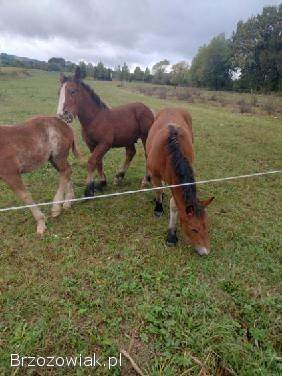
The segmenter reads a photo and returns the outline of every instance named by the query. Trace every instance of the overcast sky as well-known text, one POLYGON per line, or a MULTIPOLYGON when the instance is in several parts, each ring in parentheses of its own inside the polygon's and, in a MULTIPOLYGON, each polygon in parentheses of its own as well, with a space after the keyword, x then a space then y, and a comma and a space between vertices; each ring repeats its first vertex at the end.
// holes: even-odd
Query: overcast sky
POLYGON ((260 13, 264 5, 278 5, 282 0, 0 0, 0 52, 5 52, 17 55, 46 60, 53 56, 60 57, 76 62, 82 60, 95 63, 100 60, 111 67, 121 64, 125 61, 132 67, 139 65, 144 67, 165 58, 174 63, 181 60, 191 61, 199 46, 207 42, 214 36, 222 32, 229 36, 235 28, 238 21, 260 13))

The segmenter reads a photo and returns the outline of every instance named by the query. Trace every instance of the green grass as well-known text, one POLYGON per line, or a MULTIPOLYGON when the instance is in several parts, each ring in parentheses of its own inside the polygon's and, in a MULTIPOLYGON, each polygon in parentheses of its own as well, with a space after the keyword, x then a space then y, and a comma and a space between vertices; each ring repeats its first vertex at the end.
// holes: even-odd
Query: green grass
MULTIPOLYGON (((130 349, 131 355, 147 375, 198 375, 201 369, 193 362, 191 355, 198 358, 212 375, 278 375, 281 343, 281 298, 281 229, 278 222, 281 217, 281 175, 199 186, 200 197, 213 195, 217 198, 208 210, 211 223, 212 253, 206 258, 200 258, 181 238, 176 248, 167 248, 164 243, 169 213, 168 207, 169 191, 165 196, 165 214, 159 221, 153 217, 153 194, 149 193, 79 203, 56 219, 48 218, 48 230, 42 240, 35 235, 36 226, 29 211, 0 213, 0 300, 0 374, 11 375, 10 352, 23 355, 62 356, 80 354, 89 355, 94 352, 104 357, 117 355, 121 348, 130 349)), ((196 166, 197 179, 207 179, 281 168, 281 118, 235 114, 226 108, 217 108, 204 104, 167 101, 134 93, 113 83, 89 82, 98 93, 112 106, 137 100, 145 103, 155 110, 168 106, 180 105, 188 108, 192 115, 195 134, 196 166)), ((57 104, 58 74, 33 71, 31 77, 0 81, 0 124, 19 122, 36 114, 54 114, 57 104)), ((57 186, 57 175, 52 167, 46 166, 35 172, 25 176, 25 181, 37 202, 52 199, 57 186)), ((144 172, 144 157, 140 143, 137 154, 120 190, 138 189, 144 172)), ((79 138, 84 155, 82 163, 71 158, 76 196, 83 196, 86 173, 86 164, 89 153, 79 138)), ((105 192, 114 192, 117 188, 111 183, 123 156, 123 149, 109 151, 105 160, 105 168, 109 183, 105 192)), ((0 181, 0 208, 20 203, 4 184, 0 181)), ((89 369, 59 369, 49 369, 51 375, 89 375, 89 369)), ((111 374, 134 375, 130 364, 123 359, 122 371, 117 368, 111 374)), ((35 374, 34 369, 20 370, 17 374, 35 374)), ((109 374, 102 367, 96 374, 109 374)), ((79 124, 75 122, 76 131, 80 138, 79 124)), ((39 369, 37 374, 45 374, 43 369, 39 369)), ((43 210, 49 215, 50 207, 43 210)))

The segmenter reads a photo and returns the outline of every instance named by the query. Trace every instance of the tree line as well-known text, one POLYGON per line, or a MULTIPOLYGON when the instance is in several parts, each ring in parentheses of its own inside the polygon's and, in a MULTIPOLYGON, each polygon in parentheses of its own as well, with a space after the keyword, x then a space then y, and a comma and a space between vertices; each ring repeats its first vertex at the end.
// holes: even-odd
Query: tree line
MULTIPOLYGON (((151 82, 157 84, 162 84, 178 86, 196 86, 219 90, 235 89, 242 90, 282 91, 282 3, 278 6, 270 6, 264 7, 261 14, 251 17, 245 22, 239 21, 235 30, 230 38, 226 38, 224 34, 217 35, 207 44, 200 47, 191 64, 184 61, 179 62, 171 66, 170 62, 166 59, 157 62, 151 69, 147 68, 143 70, 138 65, 132 73, 126 63, 113 69, 106 67, 101 61, 96 65, 82 61, 79 63, 83 77, 88 76, 98 80, 109 80, 151 82)), ((56 71, 73 72, 77 65, 62 58, 53 57, 46 62, 33 59, 21 58, 12 55, 0 54, 0 66, 15 66, 56 71)))

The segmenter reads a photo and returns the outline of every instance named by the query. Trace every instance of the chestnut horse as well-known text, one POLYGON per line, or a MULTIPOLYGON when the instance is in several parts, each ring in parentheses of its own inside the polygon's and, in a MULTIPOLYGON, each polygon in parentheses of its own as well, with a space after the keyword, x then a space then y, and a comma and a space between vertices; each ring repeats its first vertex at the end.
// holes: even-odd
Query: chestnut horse
MULTIPOLYGON (((71 180, 71 168, 67 159, 71 147, 76 158, 77 156, 72 129, 64 122, 56 117, 38 116, 16 125, 4 125, 0 126, 0 176, 23 202, 28 205, 34 205, 32 197, 27 191, 21 178, 21 174, 33 171, 40 167, 45 162, 50 161, 60 175, 60 180, 58 189, 53 201, 58 201, 75 198, 71 180)), ((37 206, 30 208, 30 209, 37 223, 37 233, 42 235, 46 228, 44 215, 37 206)), ((52 209, 52 216, 55 217, 61 213, 61 205, 54 203, 52 209)), ((72 204, 68 202, 63 205, 64 209, 68 209, 72 204)))
MULTIPOLYGON (((158 113, 149 133, 146 145, 147 157, 147 164, 149 176, 154 187, 161 186, 162 181, 170 185, 175 185, 183 183, 194 183, 195 181, 192 165, 194 159, 193 142, 192 119, 190 115, 186 110, 177 108, 163 110, 158 113)), ((178 241, 176 233, 178 218, 186 240, 190 243, 195 246, 197 252, 201 255, 205 255, 209 253, 210 247, 207 218, 205 207, 210 204, 214 197, 204 201, 197 200, 196 185, 184 186, 171 188, 172 196, 170 203, 170 218, 168 234, 166 241, 167 245, 174 245, 178 241)), ((163 207, 162 203, 163 197, 161 189, 156 191, 155 215, 159 217, 163 212, 163 207)))
MULTIPOLYGON (((103 167, 103 157, 110 148, 125 147, 126 151, 126 158, 120 170, 115 177, 116 185, 122 181, 129 166, 136 152, 135 144, 139 138, 141 139, 145 150, 145 145, 148 133, 154 119, 154 116, 151 110, 141 103, 132 103, 113 108, 109 108, 93 90, 81 80, 81 73, 78 66, 73 77, 66 77, 61 74, 61 85, 58 105, 57 114, 70 122, 77 116, 80 122, 82 129, 82 135, 91 153, 88 164, 87 186, 85 192, 85 196, 93 196, 95 188, 100 188, 106 185, 106 178, 103 167), (101 179, 97 187, 94 184, 93 175, 96 168, 101 179)), ((147 180, 147 173, 143 181, 144 185, 147 180)))

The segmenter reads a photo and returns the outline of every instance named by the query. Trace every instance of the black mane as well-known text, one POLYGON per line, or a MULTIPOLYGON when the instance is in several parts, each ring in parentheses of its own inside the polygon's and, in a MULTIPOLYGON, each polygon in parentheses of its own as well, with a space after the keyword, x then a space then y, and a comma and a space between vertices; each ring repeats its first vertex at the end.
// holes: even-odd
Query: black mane
POLYGON ((92 88, 81 80, 80 79, 78 80, 73 77, 65 77, 65 81, 73 81, 80 84, 87 92, 90 96, 93 101, 99 108, 104 109, 108 109, 108 107, 102 100, 98 94, 96 94, 92 88))
MULTIPOLYGON (((178 179, 178 184, 187 183, 195 183, 195 179, 193 170, 189 162, 182 152, 180 146, 178 137, 179 135, 177 129, 173 125, 169 125, 169 133, 167 145, 168 151, 170 155, 172 164, 178 179)), ((186 185, 182 186, 182 190, 185 202, 187 206, 193 205, 195 213, 198 217, 202 214, 203 210, 197 199, 196 184, 192 185, 186 185)))
POLYGON ((82 81, 80 81, 81 86, 87 91, 93 101, 94 101, 97 106, 103 109, 108 109, 108 107, 102 100, 99 95, 95 93, 93 89, 88 85, 82 81))

